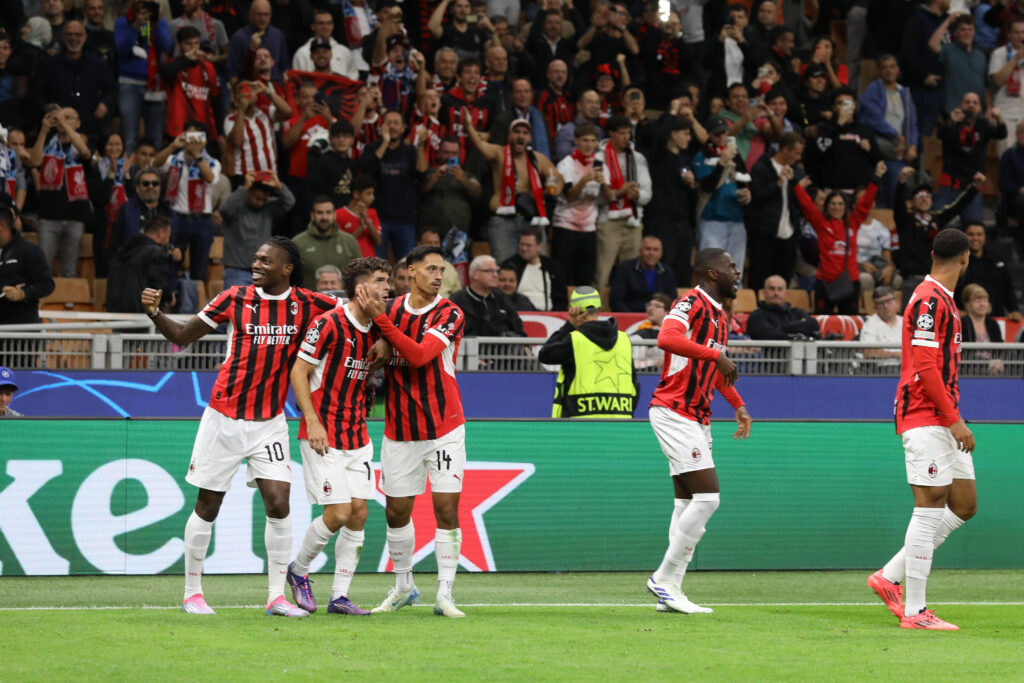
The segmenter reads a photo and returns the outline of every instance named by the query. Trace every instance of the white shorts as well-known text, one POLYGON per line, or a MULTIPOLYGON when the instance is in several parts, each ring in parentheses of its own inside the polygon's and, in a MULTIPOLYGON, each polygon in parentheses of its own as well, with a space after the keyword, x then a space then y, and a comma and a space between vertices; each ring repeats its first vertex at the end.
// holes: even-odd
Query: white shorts
POLYGON ((975 475, 972 455, 960 449, 950 430, 946 427, 934 426, 925 426, 907 430, 901 435, 905 452, 908 484, 920 486, 946 486, 951 484, 953 479, 975 479, 975 475))
POLYGON ((650 422, 664 454, 668 458, 671 476, 715 467, 712 456, 712 439, 710 425, 704 425, 684 417, 665 407, 656 405, 649 408, 650 422))
POLYGON ((464 476, 466 457, 464 424, 438 439, 415 441, 394 441, 385 436, 381 447, 381 490, 388 496, 396 497, 413 496, 424 493, 426 489, 426 480, 429 473, 431 488, 434 493, 450 493, 461 492, 464 476))
POLYGON ((290 453, 290 438, 284 414, 279 414, 273 418, 261 421, 230 418, 208 406, 203 413, 195 441, 186 481, 195 486, 212 491, 227 492, 238 467, 247 461, 247 486, 256 487, 255 479, 264 479, 291 482, 290 453))
POLYGON ((372 468, 373 450, 372 441, 355 450, 341 450, 328 448, 326 455, 322 456, 315 452, 309 444, 309 440, 301 439, 299 443, 303 464, 303 470, 308 501, 312 504, 327 505, 349 503, 353 497, 365 500, 373 498, 374 489, 372 468))

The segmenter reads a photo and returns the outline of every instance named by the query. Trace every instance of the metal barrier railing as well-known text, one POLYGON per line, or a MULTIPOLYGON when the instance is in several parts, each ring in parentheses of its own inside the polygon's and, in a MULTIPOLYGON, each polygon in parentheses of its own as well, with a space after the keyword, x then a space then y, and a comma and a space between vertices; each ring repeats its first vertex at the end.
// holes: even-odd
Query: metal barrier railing
MULTIPOLYGON (((210 371, 218 369, 227 354, 226 335, 209 335, 184 348, 175 346, 156 333, 120 333, 110 329, 126 324, 137 329, 142 321, 115 321, 91 334, 80 330, 73 333, 54 332, 48 324, 33 332, 12 329, 26 326, 0 327, 0 365, 17 369, 48 369, 185 370, 210 371)), ((897 377, 900 369, 900 347, 858 342, 830 341, 800 342, 778 341, 732 341, 728 346, 730 356, 737 365, 741 376, 792 376, 797 375, 883 377, 897 377)), ((545 338, 476 337, 463 339, 460 349, 459 372, 554 372, 559 368, 541 364, 536 355, 545 338)), ((1024 378, 1024 344, 991 344, 965 343, 962 347, 960 377, 1024 378)), ((656 375, 661 373, 664 354, 653 340, 633 340, 634 365, 639 374, 656 375)))

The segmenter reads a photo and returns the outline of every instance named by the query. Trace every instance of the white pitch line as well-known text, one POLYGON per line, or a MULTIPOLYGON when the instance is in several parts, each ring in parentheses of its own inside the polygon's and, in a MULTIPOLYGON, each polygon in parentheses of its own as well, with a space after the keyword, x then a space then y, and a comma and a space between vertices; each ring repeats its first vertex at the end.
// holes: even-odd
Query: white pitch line
MULTIPOLYGON (((651 608, 655 606, 654 601, 643 603, 460 603, 459 607, 474 608, 488 608, 503 607, 526 608, 651 608)), ((0 612, 37 611, 115 611, 142 610, 180 610, 180 606, 172 605, 146 605, 142 606, 50 606, 0 607, 0 612)), ((879 606, 881 602, 787 602, 765 603, 703 603, 710 607, 796 607, 847 606, 854 607, 879 606)), ((956 606, 1024 606, 1024 601, 949 601, 930 603, 935 605, 956 606)), ((214 609, 262 609, 264 605, 217 605, 214 609)), ((432 607, 424 604, 412 607, 432 607)))

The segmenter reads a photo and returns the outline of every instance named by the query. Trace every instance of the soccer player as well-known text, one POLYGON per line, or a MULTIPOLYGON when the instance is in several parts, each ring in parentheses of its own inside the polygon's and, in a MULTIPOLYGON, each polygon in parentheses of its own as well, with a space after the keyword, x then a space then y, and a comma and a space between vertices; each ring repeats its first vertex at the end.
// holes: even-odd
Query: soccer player
POLYGON ((357 287, 357 300, 362 310, 367 311, 395 352, 386 371, 386 407, 385 434, 381 450, 381 487, 386 497, 387 539, 397 583, 375 612, 392 612, 418 601, 419 593, 411 577, 416 535, 411 517, 415 496, 425 492, 426 478, 430 478, 436 523, 435 554, 438 570, 438 590, 433 613, 454 618, 466 616, 454 604, 451 592, 459 559, 461 540, 458 518, 458 508, 466 460, 464 419, 460 392, 455 378, 456 356, 466 323, 462 310, 439 294, 445 267, 441 248, 423 245, 415 247, 405 258, 411 279, 411 291, 384 304, 364 285, 357 287))
POLYGON ((196 505, 185 526, 185 591, 182 611, 192 614, 214 614, 202 596, 201 573, 211 537, 213 523, 239 464, 246 462, 248 486, 259 488, 266 512, 265 539, 269 582, 266 614, 302 618, 309 614, 286 600, 283 591, 292 544, 291 521, 289 517, 290 469, 290 440, 283 410, 287 395, 289 370, 297 354, 300 335, 314 318, 338 305, 336 298, 301 288, 302 266, 299 251, 290 239, 274 236, 258 248, 252 265, 253 285, 232 287, 220 293, 184 325, 162 315, 158 307, 163 292, 145 288, 141 297, 145 310, 159 331, 171 342, 183 347, 209 333, 225 322, 229 324, 228 353, 221 367, 197 433, 186 481, 199 488, 196 505))
POLYGON ((710 420, 713 390, 717 389, 733 407, 738 428, 733 438, 744 439, 749 436, 752 420, 741 397, 733 385, 737 377, 737 366, 726 356, 729 322, 722 302, 735 297, 741 275, 732 256, 721 248, 708 248, 698 252, 693 271, 698 284, 684 296, 676 300, 664 320, 656 342, 665 353, 662 377, 654 392, 650 407, 650 422, 668 462, 675 493, 674 507, 669 530, 669 545, 661 564, 648 580, 646 588, 658 598, 657 611, 675 611, 685 613, 712 613, 712 609, 692 603, 682 591, 682 581, 697 544, 706 531, 705 525, 719 505, 719 484, 713 460, 710 420))
POLYGON ((869 578, 868 583, 900 621, 901 629, 959 630, 957 626, 941 619, 926 607, 926 584, 935 550, 955 530, 976 513, 977 500, 973 462, 974 438, 959 412, 958 372, 961 350, 961 323, 953 296, 956 285, 967 269, 970 252, 966 234, 958 229, 944 229, 937 234, 932 244, 930 275, 915 289, 905 309, 902 326, 901 375, 895 402, 896 431, 901 435, 905 453, 907 477, 914 497, 914 509, 906 532, 904 547, 880 570, 869 578))
MULTIPOLYGON (((372 470, 373 448, 365 424, 367 379, 372 377, 370 351, 379 334, 373 329, 369 314, 354 299, 342 308, 332 310, 314 320, 301 343, 291 380, 297 404, 303 415, 298 432, 307 496, 310 503, 324 505, 324 514, 311 522, 294 562, 289 566, 287 579, 297 605, 311 613, 318 608, 308 579, 309 564, 340 529, 335 546, 335 572, 328 613, 359 615, 371 614, 348 600, 348 591, 362 550, 367 512, 366 501, 373 497, 374 485, 372 470)), ((391 268, 386 261, 375 257, 364 257, 348 262, 342 274, 345 292, 355 292, 357 286, 365 285, 370 295, 383 302, 389 293, 391 268)))

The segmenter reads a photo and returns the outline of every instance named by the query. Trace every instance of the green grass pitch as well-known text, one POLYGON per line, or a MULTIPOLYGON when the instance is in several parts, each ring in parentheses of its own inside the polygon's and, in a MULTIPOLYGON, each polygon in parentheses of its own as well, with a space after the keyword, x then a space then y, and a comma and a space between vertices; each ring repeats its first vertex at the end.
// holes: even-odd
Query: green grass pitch
MULTIPOLYGON (((637 573, 509 574, 459 574, 454 597, 469 617, 453 620, 433 616, 434 575, 416 575, 423 602, 393 614, 359 618, 327 615, 323 608, 307 620, 264 616, 265 580, 262 576, 205 576, 204 591, 217 616, 188 616, 175 609, 181 598, 182 577, 0 578, 0 681, 49 680, 255 680, 355 676, 367 680, 613 680, 988 681, 1024 679, 1024 571, 934 571, 929 586, 930 607, 963 629, 956 633, 904 631, 866 585, 867 572, 691 572, 685 583, 690 598, 716 608, 712 615, 658 614, 644 587, 646 575, 637 573)), ((393 578, 384 574, 359 574, 350 597, 367 607, 382 600, 393 578)), ((331 576, 314 576, 317 599, 326 600, 331 576)))

